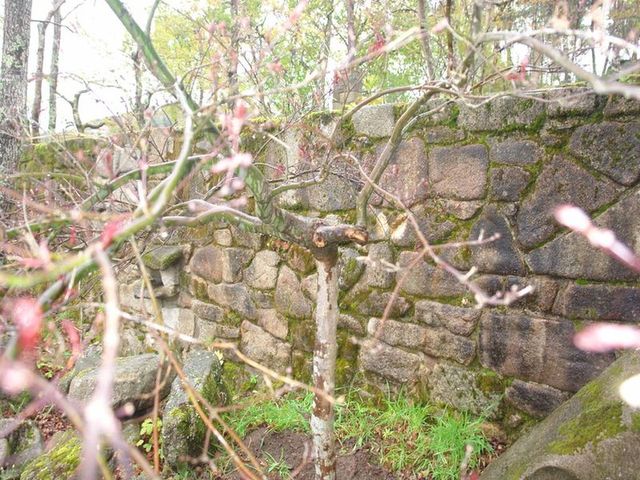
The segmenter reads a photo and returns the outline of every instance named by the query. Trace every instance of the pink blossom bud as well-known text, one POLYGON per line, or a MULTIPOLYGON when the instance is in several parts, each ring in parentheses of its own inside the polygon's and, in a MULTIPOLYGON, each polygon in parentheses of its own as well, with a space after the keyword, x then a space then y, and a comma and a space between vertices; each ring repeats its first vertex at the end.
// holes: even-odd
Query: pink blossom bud
POLYGON ((557 221, 561 224, 573 230, 580 232, 584 232, 591 227, 591 220, 585 212, 579 208, 571 205, 562 205, 557 207, 554 214, 557 221))

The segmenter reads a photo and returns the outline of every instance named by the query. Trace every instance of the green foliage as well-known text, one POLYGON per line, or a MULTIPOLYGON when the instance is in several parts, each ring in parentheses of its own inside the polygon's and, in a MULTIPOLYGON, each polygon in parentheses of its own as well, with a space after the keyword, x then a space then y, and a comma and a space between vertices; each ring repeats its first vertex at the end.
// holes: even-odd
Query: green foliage
POLYGON ((31 400, 31 394, 27 391, 23 391, 15 396, 10 398, 7 403, 8 407, 14 415, 19 413, 21 411, 28 405, 31 400))
POLYGON ((288 480, 292 478, 290 473, 291 469, 284 459, 284 454, 283 452, 278 460, 270 454, 265 453, 267 464, 266 473, 276 473, 281 480, 288 480))
MULTIPOLYGON (((136 444, 136 446, 141 447, 145 452, 150 452, 153 447, 153 420, 150 418, 148 418, 143 421, 141 425, 139 434, 140 438, 136 444)), ((162 421, 159 417, 156 421, 156 426, 158 434, 160 453, 161 458, 163 458, 162 449, 162 437, 160 434, 162 427, 162 421)))

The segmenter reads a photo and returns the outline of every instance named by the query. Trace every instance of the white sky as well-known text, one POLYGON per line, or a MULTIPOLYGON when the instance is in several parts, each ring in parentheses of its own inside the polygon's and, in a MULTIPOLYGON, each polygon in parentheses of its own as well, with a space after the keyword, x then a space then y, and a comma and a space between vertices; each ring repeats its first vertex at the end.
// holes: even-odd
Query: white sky
MULTIPOLYGON (((76 92, 84 88, 83 83, 75 79, 80 78, 89 81, 94 92, 83 95, 80 104, 81 117, 83 121, 101 118, 126 111, 128 102, 133 92, 133 71, 132 62, 122 50, 126 32, 104 0, 67 0, 62 9, 64 17, 61 44, 59 90, 63 96, 71 100, 76 92)), ((149 9, 154 0, 125 0, 126 5, 139 23, 144 24, 149 9)), ((63 129, 72 121, 71 108, 65 101, 58 100, 58 130, 63 129)), ((51 6, 52 0, 33 0, 32 20, 44 19, 51 6)), ((35 71, 35 60, 37 44, 37 22, 32 22, 30 65, 30 72, 35 71)), ((43 107, 47 107, 48 85, 46 80, 43 84, 44 96, 43 107)), ((47 47, 51 46, 53 29, 51 25, 47 31, 47 47)), ((44 72, 48 74, 50 53, 46 51, 44 72)), ((46 123, 49 113, 45 109, 40 120, 46 123)), ((31 81, 29 92, 29 106, 31 103, 33 86, 31 81)))

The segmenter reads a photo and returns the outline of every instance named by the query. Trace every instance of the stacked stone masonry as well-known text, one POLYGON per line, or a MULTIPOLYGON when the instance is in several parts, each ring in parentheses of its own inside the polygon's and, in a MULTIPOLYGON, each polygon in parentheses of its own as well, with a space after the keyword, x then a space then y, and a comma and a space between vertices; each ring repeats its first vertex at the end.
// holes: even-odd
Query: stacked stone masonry
MULTIPOLYGON (((630 246, 640 251, 640 102, 604 97, 580 89, 548 93, 543 101, 503 97, 476 107, 441 102, 428 105, 426 111, 441 106, 438 112, 417 122, 401 143, 381 181, 381 187, 400 197, 411 209, 428 240, 436 244, 464 241, 501 234, 493 243, 439 251, 446 260, 459 269, 478 268, 473 281, 490 294, 532 284, 535 292, 508 307, 476 309, 474 297, 447 272, 419 258, 417 237, 406 215, 378 196, 372 200, 371 243, 364 248, 345 246, 340 249, 340 301, 338 379, 342 385, 354 381, 385 389, 401 388, 462 409, 497 415, 512 408, 542 418, 612 362, 614 354, 586 354, 572 345, 574 331, 596 320, 635 323, 640 319, 640 290, 637 276, 590 246, 586 240, 557 226, 552 217, 553 208, 560 203, 573 203, 591 214, 599 226, 611 228, 630 246), (392 300, 389 318, 382 320, 386 305, 392 300)), ((311 255, 300 247, 249 233, 224 223, 174 231, 168 240, 147 246, 145 261, 152 272, 166 325, 208 343, 215 339, 234 343, 247 356, 271 368, 308 381, 314 340, 315 269, 311 255)), ((281 134, 289 149, 256 134, 244 138, 258 161, 269 164, 268 176, 277 181, 280 175, 308 170, 325 147, 311 132, 330 131, 334 117, 325 114, 281 134)), ((307 215, 353 221, 356 195, 363 184, 353 164, 335 165, 325 184, 288 192, 280 198, 281 204, 307 215)), ((369 169, 381 151, 403 106, 379 105, 361 109, 343 129, 343 146, 369 169)), ((153 311, 150 299, 144 295, 138 275, 121 287, 122 303, 130 309, 153 311)))

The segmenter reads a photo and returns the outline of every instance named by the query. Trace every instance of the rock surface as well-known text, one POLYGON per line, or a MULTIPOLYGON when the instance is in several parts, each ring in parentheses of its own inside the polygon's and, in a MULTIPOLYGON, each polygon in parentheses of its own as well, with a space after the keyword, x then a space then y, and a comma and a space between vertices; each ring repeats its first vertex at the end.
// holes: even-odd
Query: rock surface
MULTIPOLYGON (((110 399, 112 407, 117 408, 131 402, 138 411, 152 406, 156 384, 157 371, 161 367, 159 356, 155 354, 145 354, 136 356, 116 358, 112 397, 110 399)), ((78 373, 71 382, 69 393, 69 397, 80 402, 86 402, 94 392, 98 381, 99 367, 86 369, 78 373)), ((168 393, 171 386, 171 381, 175 375, 174 371, 165 372, 160 376, 160 399, 164 398, 168 393)))
MULTIPOLYGON (((0 445, 4 457, 0 466, 0 477, 9 479, 18 478, 29 462, 43 453, 44 449, 44 442, 40 431, 35 422, 29 420, 25 420, 20 423, 18 427, 11 432, 5 441, 4 446, 0 445)), ((0 431, 13 427, 17 419, 0 418, 0 431)))
POLYGON ((640 123, 625 123, 604 122, 580 127, 572 135, 569 144, 570 152, 604 175, 623 185, 634 185, 640 177, 640 123), (602 143, 603 138, 608 140, 602 143))
POLYGON ((429 156, 429 185, 434 193, 445 198, 461 200, 476 200, 484 197, 487 183, 488 156, 486 147, 482 145, 470 145, 461 147, 440 147, 432 149, 429 156))
POLYGON ((618 387, 622 381, 640 373, 640 355, 630 352, 620 358, 597 378, 582 388, 577 394, 522 437, 503 454, 491 463, 481 475, 480 480, 522 479, 527 480, 579 480, 636 478, 640 467, 640 437, 638 412, 628 406, 619 398, 618 387))
MULTIPOLYGON (((189 396, 183 385, 181 378, 176 378, 171 385, 171 390, 164 409, 162 431, 163 450, 166 462, 173 467, 189 464, 188 460, 199 456, 202 452, 202 445, 204 444, 206 427, 190 401, 189 396)), ((224 405, 227 400, 227 394, 221 381, 222 368, 215 353, 206 351, 193 351, 188 353, 183 360, 183 368, 185 379, 193 390, 204 397, 212 407, 218 407, 224 405)))
POLYGON ((58 480, 75 478, 74 476, 80 464, 82 456, 82 440, 75 432, 71 430, 61 432, 57 432, 48 442, 49 446, 48 450, 44 453, 31 460, 26 466, 20 477, 20 480, 58 480))
POLYGON ((515 379, 506 392, 506 397, 508 401, 521 410, 537 418, 544 418, 562 403, 570 398, 570 394, 561 391, 549 386, 530 382, 526 382, 515 379))
POLYGON ((432 401, 450 406, 459 410, 471 412, 476 415, 490 415, 497 407, 500 401, 501 392, 482 388, 479 375, 460 366, 442 362, 436 365, 429 375, 429 385, 432 401))
MULTIPOLYGON (((530 252, 526 257, 526 261, 534 273, 577 279, 586 279, 598 281, 611 281, 635 279, 639 276, 596 248, 580 235, 572 232, 554 239, 545 245, 530 252)), ((640 245, 640 191, 635 191, 613 205, 601 215, 594 220, 594 224, 602 228, 612 229, 621 241, 637 250, 640 245)))
POLYGON ((310 317, 312 308, 311 303, 304 295, 302 289, 301 284, 295 272, 286 266, 281 267, 277 282, 275 297, 275 306, 276 310, 284 315, 302 319, 310 317))
POLYGON ((290 364, 291 348, 289 344, 277 339, 273 336, 261 328, 245 320, 241 326, 241 336, 240 351, 252 359, 260 363, 281 373, 284 373, 290 364))
POLYGON ((517 218, 518 234, 518 241, 526 247, 532 247, 550 237, 559 227, 552 218, 553 210, 558 204, 569 203, 590 212, 614 200, 619 190, 612 182, 605 179, 597 180, 584 169, 562 157, 556 156, 553 160, 545 165, 537 180, 532 194, 526 198, 522 204, 517 218))
POLYGON ((485 244, 472 247, 472 264, 478 268, 479 272, 488 273, 494 273, 506 275, 525 275, 525 269, 524 262, 515 246, 513 236, 507 219, 495 210, 488 207, 472 228, 469 239, 474 240, 480 238, 480 233, 484 232, 484 238, 488 238, 494 235, 500 235, 497 239, 485 244))
MULTIPOLYGON (((382 175, 379 184, 381 188, 398 197, 409 207, 414 205, 427 197, 428 189, 428 170, 424 142, 416 136, 400 143, 390 160, 389 165, 382 175)), ((367 157, 365 166, 371 170, 375 161, 382 152, 384 145, 380 145, 376 150, 375 155, 367 157)))
POLYGON ((151 247, 151 249, 142 256, 143 260, 146 266, 152 269, 159 270, 165 270, 180 260, 183 256, 183 251, 181 247, 177 246, 162 246, 158 247, 151 247))
POLYGON ((352 119, 354 128, 356 133, 369 136, 376 138, 390 136, 392 132, 395 122, 394 105, 390 104, 384 104, 382 105, 366 106, 354 114, 352 119))
POLYGON ((387 379, 403 384, 409 384, 417 382, 423 379, 424 373, 422 370, 423 366, 421 357, 416 354, 407 352, 399 348, 395 348, 384 343, 374 340, 368 340, 360 349, 359 363, 362 369, 366 371, 373 372, 387 379))
POLYGON ((590 380, 595 377, 614 360, 614 354, 589 354, 577 349, 573 344, 574 326, 569 320, 562 321, 533 317, 523 314, 503 315, 487 311, 482 315, 479 341, 480 349, 480 358, 482 365, 505 375, 548 385, 563 390, 575 392, 590 380))
POLYGON ((496 144, 491 148, 490 155, 491 161, 497 163, 524 166, 522 165, 531 165, 537 163, 542 156, 543 152, 542 148, 532 141, 528 140, 507 140, 496 144))

